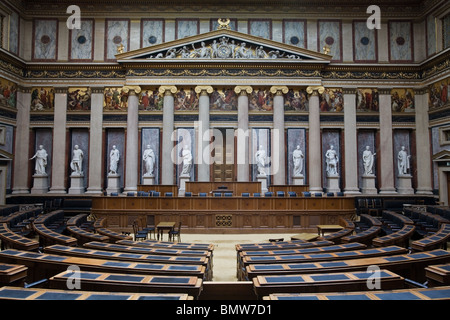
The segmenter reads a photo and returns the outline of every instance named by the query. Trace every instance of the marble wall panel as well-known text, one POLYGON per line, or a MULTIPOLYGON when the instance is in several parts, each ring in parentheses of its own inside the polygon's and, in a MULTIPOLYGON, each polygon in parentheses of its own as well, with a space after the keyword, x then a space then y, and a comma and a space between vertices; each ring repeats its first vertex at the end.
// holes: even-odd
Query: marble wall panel
POLYGON ((19 54, 19 46, 20 26, 20 20, 18 12, 12 11, 9 17, 9 47, 9 51, 17 55, 19 54))
POLYGON ((292 180, 294 167, 293 158, 293 151, 297 148, 298 144, 304 156, 303 169, 302 173, 304 176, 304 183, 307 184, 307 174, 306 174, 308 170, 307 165, 307 159, 308 159, 306 151, 306 129, 300 128, 288 128, 287 131, 287 174, 288 184, 293 184, 293 178, 292 180))
POLYGON ((127 19, 119 20, 121 19, 107 19, 105 23, 106 23, 106 31, 105 54, 105 60, 115 60, 115 56, 118 52, 117 51, 118 46, 123 45, 123 51, 127 52, 129 49, 130 36, 129 38, 130 30, 130 21, 127 19))
POLYGON ((409 62, 413 61, 413 40, 412 23, 409 21, 389 21, 389 58, 391 62, 409 62))
POLYGON ((322 168, 323 186, 327 185, 326 169, 327 167, 325 155, 332 145, 338 156, 339 162, 337 168, 337 172, 340 176, 342 175, 341 170, 342 166, 341 165, 341 159, 342 157, 340 147, 340 131, 336 129, 327 129, 322 131, 322 168))
POLYGON ((361 189, 362 187, 362 176, 364 173, 364 168, 362 155, 368 145, 370 149, 375 155, 374 164, 372 168, 372 172, 376 177, 377 173, 376 159, 379 155, 376 153, 378 152, 375 140, 375 136, 376 132, 373 130, 358 130, 357 135, 357 145, 358 177, 358 184, 361 189))
POLYGON ((105 159, 105 171, 104 175, 105 183, 104 185, 107 186, 107 176, 109 171, 110 165, 110 157, 109 155, 111 151, 114 144, 119 152, 120 157, 119 159, 117 172, 120 176, 120 180, 119 184, 122 189, 124 185, 124 166, 126 150, 125 149, 125 133, 123 129, 108 129, 106 133, 105 159))
MULTIPOLYGON (((433 127, 431 130, 431 141, 432 155, 436 154, 444 150, 449 150, 450 146, 448 145, 441 145, 440 132, 441 127, 433 127)), ((432 162, 433 174, 433 189, 438 190, 439 188, 438 166, 436 162, 432 162)))
POLYGON ((150 148, 154 151, 155 155, 155 163, 154 168, 155 184, 159 184, 160 168, 160 128, 142 128, 141 133, 141 149, 140 158, 141 164, 140 169, 141 167, 140 173, 141 185, 143 182, 143 176, 145 172, 145 165, 143 161, 143 154, 148 145, 150 145, 150 148))
POLYGON ((14 83, 5 79, 1 78, 0 79, 0 106, 10 107, 12 108, 16 108, 17 100, 17 85, 14 83))
POLYGON ((271 152, 271 148, 270 129, 266 128, 252 128, 251 131, 250 141, 250 145, 249 149, 250 151, 249 158, 249 162, 251 166, 251 171, 252 181, 257 181, 257 177, 258 173, 255 156, 256 152, 261 148, 266 152, 266 171, 268 179, 268 185, 270 185, 270 165, 271 161, 270 158, 271 152))
MULTIPOLYGON (((0 125, 2 140, 1 138, 0 149, 7 152, 13 154, 14 138, 14 128, 11 126, 3 124, 0 125)), ((7 192, 11 189, 12 183, 12 161, 7 164, 7 171, 6 184, 7 192)))
POLYGON ((297 46, 301 48, 307 48, 306 24, 306 20, 283 20, 283 42, 292 45, 297 46))
POLYGON ((395 129, 394 132, 393 139, 394 163, 395 185, 397 188, 398 184, 398 176, 399 172, 397 163, 397 157, 400 150, 403 145, 408 155, 411 155, 410 162, 410 168, 409 172, 412 176, 415 173, 412 171, 414 158, 411 152, 411 144, 410 131, 403 129, 395 129))
POLYGON ((198 19, 176 19, 176 27, 175 25, 176 33, 176 39, 181 39, 186 37, 193 36, 199 34, 199 32, 200 24, 198 19))
POLYGON ((437 42, 436 35, 436 21, 434 16, 433 15, 429 15, 427 16, 426 25, 426 34, 427 52, 427 56, 430 56, 436 53, 436 46, 437 42))
POLYGON ((95 21, 92 19, 83 19, 81 22, 81 29, 71 29, 69 37, 69 60, 76 61, 92 61, 94 56, 94 39, 95 21))
POLYGON ((392 112, 415 112, 414 92, 412 89, 398 88, 394 88, 391 92, 391 98, 392 112))
POLYGON ((329 54, 333 57, 331 61, 342 61, 342 39, 341 22, 334 20, 318 20, 318 51, 323 53, 323 47, 327 46, 330 50, 329 54))
POLYGON ((267 39, 272 39, 272 21, 270 20, 264 19, 260 20, 254 19, 249 19, 248 24, 248 28, 249 32, 247 32, 251 35, 261 37, 267 39))
POLYGON ((366 21, 353 21, 353 58, 355 62, 377 62, 378 58, 378 54, 377 33, 376 29, 371 29, 367 28, 366 21))
MULTIPOLYGON (((71 130, 71 134, 70 138, 71 144, 69 159, 68 158, 69 164, 72 160, 72 151, 77 144, 83 152, 83 157, 82 168, 84 176, 84 184, 87 188, 87 183, 89 175, 89 130, 86 128, 77 128, 71 130)), ((70 177, 72 171, 69 165, 69 171, 68 176, 70 177)), ((102 161, 99 158, 98 161, 102 161)))
MULTIPOLYGON (((210 31, 213 31, 218 30, 219 23, 218 22, 218 18, 212 19, 210 19, 210 31)), ((230 19, 230 23, 229 24, 230 30, 237 31, 238 29, 238 23, 237 19, 230 19)))
POLYGON ((47 60, 49 61, 53 61, 57 59, 58 33, 58 21, 55 19, 35 19, 33 22, 33 56, 32 54, 33 60, 43 61, 47 60))
POLYGON ((176 135, 177 139, 176 142, 175 151, 176 155, 174 160, 176 164, 176 175, 178 183, 179 181, 179 177, 182 171, 183 167, 183 162, 182 153, 185 148, 189 149, 192 155, 192 167, 190 173, 190 181, 195 181, 195 170, 196 156, 197 152, 196 151, 195 128, 178 128, 176 135))
POLYGON ((446 49, 450 47, 450 13, 443 18, 442 25, 443 43, 443 48, 446 49))
POLYGON ((141 19, 141 41, 140 45, 142 49, 143 48, 162 43, 165 41, 165 34, 164 30, 165 26, 165 23, 163 19, 141 19))

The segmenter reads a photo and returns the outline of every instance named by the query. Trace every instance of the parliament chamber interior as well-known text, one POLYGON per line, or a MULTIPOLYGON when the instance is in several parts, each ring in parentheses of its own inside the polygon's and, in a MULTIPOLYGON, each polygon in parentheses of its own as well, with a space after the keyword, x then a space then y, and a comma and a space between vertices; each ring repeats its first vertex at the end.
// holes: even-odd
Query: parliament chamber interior
POLYGON ((262 306, 292 300, 450 300, 450 39, 450 2, 445 0, 353 1, 256 0, 219 2, 202 0, 186 1, 132 0, 126 1, 2 0, 0 10, 0 300, 104 300, 257 301, 262 306))

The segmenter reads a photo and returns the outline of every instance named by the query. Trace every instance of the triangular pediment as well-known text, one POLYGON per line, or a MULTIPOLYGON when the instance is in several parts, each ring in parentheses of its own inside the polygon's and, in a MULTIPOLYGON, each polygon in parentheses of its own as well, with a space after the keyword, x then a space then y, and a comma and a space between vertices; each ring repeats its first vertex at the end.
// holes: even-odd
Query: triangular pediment
POLYGON ((0 163, 6 161, 12 161, 13 159, 13 154, 10 153, 6 151, 2 150, 0 150, 0 163))
POLYGON ((332 56, 275 41, 230 30, 225 29, 213 31, 144 48, 116 54, 116 58, 118 62, 128 63, 133 62, 159 62, 163 61, 184 62, 216 61, 257 62, 279 62, 317 63, 326 64, 330 62, 332 56))
POLYGON ((445 162, 450 161, 450 150, 447 150, 445 149, 433 155, 432 160, 434 161, 441 162, 445 162))

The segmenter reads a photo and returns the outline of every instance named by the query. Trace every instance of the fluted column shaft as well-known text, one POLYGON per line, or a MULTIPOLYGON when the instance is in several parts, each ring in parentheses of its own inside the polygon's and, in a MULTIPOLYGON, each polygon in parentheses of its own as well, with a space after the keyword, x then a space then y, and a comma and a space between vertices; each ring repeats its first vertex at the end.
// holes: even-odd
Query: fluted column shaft
POLYGON ((236 166, 237 170, 237 181, 242 181, 246 182, 249 181, 249 134, 248 130, 249 116, 248 110, 249 106, 248 94, 252 93, 253 89, 249 86, 238 86, 234 89, 238 97, 238 119, 237 142, 237 162, 236 166))
POLYGON ((309 95, 309 127, 308 150, 309 185, 312 192, 323 192, 322 183, 322 172, 321 149, 320 126, 319 94, 323 93, 324 88, 320 86, 318 87, 308 87, 307 92, 309 95))
POLYGON ((126 145, 125 185, 124 192, 132 192, 137 191, 138 177, 138 167, 139 145, 138 112, 138 95, 140 92, 140 87, 124 87, 123 90, 128 91, 128 101, 127 122, 126 145))
POLYGON ((172 135, 174 130, 174 95, 178 89, 174 86, 162 86, 158 89, 160 93, 164 94, 163 109, 163 123, 162 146, 161 180, 161 184, 166 185, 175 185, 174 174, 174 159, 172 159, 173 143, 172 139, 172 135))

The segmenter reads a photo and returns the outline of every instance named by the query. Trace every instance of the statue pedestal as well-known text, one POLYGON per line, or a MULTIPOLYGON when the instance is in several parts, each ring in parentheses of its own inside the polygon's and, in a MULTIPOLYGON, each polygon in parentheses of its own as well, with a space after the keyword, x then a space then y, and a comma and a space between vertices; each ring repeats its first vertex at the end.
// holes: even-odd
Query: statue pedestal
POLYGON ((108 186, 106 190, 107 193, 109 194, 113 192, 115 192, 119 193, 120 191, 120 175, 116 174, 108 174, 108 186))
POLYGON ((155 183, 155 177, 154 175, 150 175, 148 176, 143 176, 143 185, 154 185, 155 183))
POLYGON ((327 184, 326 191, 329 192, 340 192, 339 183, 339 175, 327 175, 327 184))
POLYGON ((85 192, 84 179, 84 175, 72 175, 70 176, 71 180, 71 186, 68 191, 69 194, 82 194, 85 192))
POLYGON ((362 178, 362 193, 365 194, 377 194, 377 190, 375 186, 375 175, 363 175, 362 178))
POLYGON ((37 175, 37 174, 32 176, 33 178, 33 186, 30 193, 33 194, 38 194, 47 193, 49 189, 48 188, 48 175, 37 175))
POLYGON ((399 175, 398 178, 398 185, 397 192, 400 194, 414 194, 414 190, 412 187, 412 176, 408 174, 404 175, 399 175))
POLYGON ((261 182, 261 193, 264 193, 268 191, 267 184, 267 176, 263 175, 258 175, 257 177, 257 181, 260 182, 261 182))
POLYGON ((291 179, 293 179, 293 184, 296 185, 304 185, 304 176, 302 175, 297 175, 299 176, 295 176, 291 179))
POLYGON ((183 196, 185 195, 186 187, 186 181, 190 181, 190 175, 180 175, 180 187, 178 192, 178 196, 183 196))

